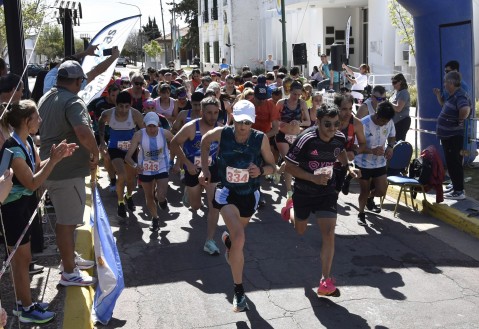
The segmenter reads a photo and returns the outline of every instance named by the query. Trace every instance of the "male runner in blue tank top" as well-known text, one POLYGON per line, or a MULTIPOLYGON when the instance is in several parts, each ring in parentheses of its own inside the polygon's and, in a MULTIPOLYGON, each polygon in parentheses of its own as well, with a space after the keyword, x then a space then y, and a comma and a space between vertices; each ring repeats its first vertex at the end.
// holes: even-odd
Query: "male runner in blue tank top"
POLYGON ((116 101, 117 105, 113 108, 102 112, 99 122, 100 152, 104 152, 105 148, 108 148, 108 153, 118 178, 117 179, 116 191, 118 199, 118 216, 122 218, 126 218, 126 213, 125 200, 130 211, 134 211, 135 207, 133 202, 132 195, 135 186, 136 170, 129 166, 125 166, 124 160, 137 126, 141 128, 145 127, 142 114, 137 110, 131 107, 131 96, 127 91, 123 91, 118 94, 116 101), (104 138, 106 122, 110 127, 110 138, 107 146, 104 138), (127 187, 127 193, 124 196, 125 183, 127 187))
MULTIPOLYGON (((215 97, 206 97, 201 102, 201 118, 191 121, 182 127, 172 140, 171 145, 172 153, 176 155, 185 168, 185 181, 187 197, 191 208, 196 211, 201 207, 201 197, 203 186, 199 184, 198 177, 202 168, 200 143, 202 136, 217 126, 217 121, 220 103, 215 97)), ((217 182, 219 181, 216 160, 216 154, 218 147, 218 143, 212 143, 210 149, 210 154, 208 158, 208 164, 209 170, 212 174, 212 178, 206 189, 208 207, 207 224, 208 224, 206 241, 203 250, 211 255, 219 254, 219 250, 214 240, 219 215, 219 211, 213 207, 212 203, 217 182)))
MULTIPOLYGON (((248 308, 243 286, 243 274, 244 260, 243 247, 245 243, 245 228, 257 208, 260 194, 260 176, 273 174, 276 169, 273 155, 269 146, 269 140, 265 134, 251 128, 255 120, 255 106, 247 100, 241 100, 233 106, 233 125, 215 128, 204 135, 201 142, 201 162, 206 163, 210 155, 211 144, 215 142, 219 143, 219 149, 217 155, 218 172, 220 180, 216 188, 213 206, 220 211, 230 233, 224 232, 222 238, 227 250, 225 255, 231 268, 234 284, 233 311, 240 312, 248 308)), ((212 174, 206 166, 199 177, 200 183, 206 186, 212 181, 212 174)))
POLYGON ((322 237, 321 255, 322 275, 317 292, 318 296, 339 296, 339 291, 335 286, 331 274, 331 269, 334 252, 335 229, 337 217, 337 204, 338 194, 335 190, 335 176, 333 172, 334 162, 339 161, 355 178, 360 171, 349 167, 347 155, 345 151, 345 135, 337 130, 340 125, 339 112, 337 107, 324 104, 318 109, 316 125, 305 130, 294 142, 286 156, 286 171, 296 178, 292 197, 294 205, 294 213, 291 219, 298 234, 304 234, 311 213, 315 214, 322 237))

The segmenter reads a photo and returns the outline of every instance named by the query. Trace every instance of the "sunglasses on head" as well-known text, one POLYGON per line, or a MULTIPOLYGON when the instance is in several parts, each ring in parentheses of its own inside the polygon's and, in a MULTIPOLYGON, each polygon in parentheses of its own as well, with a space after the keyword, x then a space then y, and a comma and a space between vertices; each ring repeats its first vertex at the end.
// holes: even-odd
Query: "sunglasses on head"
POLYGON ((385 97, 380 97, 373 95, 376 100, 380 102, 383 101, 387 100, 386 99, 385 97))
POLYGON ((329 128, 333 126, 333 123, 335 128, 336 126, 336 128, 340 126, 341 122, 338 120, 339 121, 335 121, 334 123, 330 121, 325 121, 323 124, 325 128, 329 128))
POLYGON ((235 123, 240 124, 241 124, 249 126, 253 124, 252 122, 247 120, 237 121, 235 119, 235 123))

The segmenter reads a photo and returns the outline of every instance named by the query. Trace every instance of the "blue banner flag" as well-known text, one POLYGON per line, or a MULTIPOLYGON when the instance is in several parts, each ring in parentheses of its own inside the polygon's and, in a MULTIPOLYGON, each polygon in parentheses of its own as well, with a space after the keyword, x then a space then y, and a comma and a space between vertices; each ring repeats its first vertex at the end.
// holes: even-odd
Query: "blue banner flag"
POLYGON ((93 321, 102 323, 104 325, 108 324, 113 314, 114 307, 119 296, 124 288, 124 282, 122 266, 115 240, 112 233, 107 214, 104 208, 96 186, 92 190, 92 196, 93 200, 92 204, 93 212, 92 219, 94 222, 93 228, 94 234, 94 247, 97 266, 98 283, 96 289, 92 314, 93 321))

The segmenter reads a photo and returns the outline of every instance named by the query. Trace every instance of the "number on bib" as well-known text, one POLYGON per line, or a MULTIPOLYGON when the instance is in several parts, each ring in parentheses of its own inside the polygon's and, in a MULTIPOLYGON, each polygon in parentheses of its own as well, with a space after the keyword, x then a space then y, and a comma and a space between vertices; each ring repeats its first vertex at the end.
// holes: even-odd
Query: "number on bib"
POLYGON ((240 183, 247 183, 249 180, 249 173, 248 169, 240 169, 227 166, 226 171, 226 176, 227 182, 235 184, 240 183))
POLYGON ((147 171, 154 172, 159 171, 159 164, 157 161, 149 160, 145 160, 142 165, 143 171, 147 171))
POLYGON ((117 148, 123 151, 128 151, 129 148, 131 143, 130 141, 118 141, 117 146, 117 148))
MULTIPOLYGON (((194 159, 194 165, 195 165, 200 168, 202 167, 201 164, 201 157, 199 156, 195 156, 194 159)), ((212 157, 210 155, 208 158, 208 166, 211 166, 212 161, 212 157)))
POLYGON ((314 171, 314 175, 326 174, 327 175, 331 178, 333 173, 333 168, 332 166, 329 166, 325 167, 319 168, 314 171))

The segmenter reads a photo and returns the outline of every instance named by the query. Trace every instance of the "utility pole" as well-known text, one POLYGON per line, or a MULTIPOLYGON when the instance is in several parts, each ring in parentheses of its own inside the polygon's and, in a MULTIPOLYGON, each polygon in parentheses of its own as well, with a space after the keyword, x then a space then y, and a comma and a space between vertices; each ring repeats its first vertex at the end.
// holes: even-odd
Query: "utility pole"
POLYGON ((82 9, 80 1, 76 9, 76 1, 63 1, 58 5, 59 1, 57 0, 53 7, 58 9, 58 13, 57 20, 60 25, 61 23, 63 28, 64 44, 64 56, 66 57, 74 54, 74 43, 73 26, 80 26, 80 19, 82 19, 82 9))
POLYGON ((282 66, 287 66, 287 49, 286 32, 286 28, 285 9, 285 0, 281 0, 281 13, 282 33, 282 66))
MULTIPOLYGON (((166 48, 167 48, 165 32, 165 28, 164 19, 163 11, 162 0, 160 0, 160 5, 162 21, 163 37, 163 43, 165 47, 166 48)), ((167 52, 165 48, 165 62, 168 62, 167 61, 167 52)), ((166 64, 168 63, 164 63, 166 64)))

